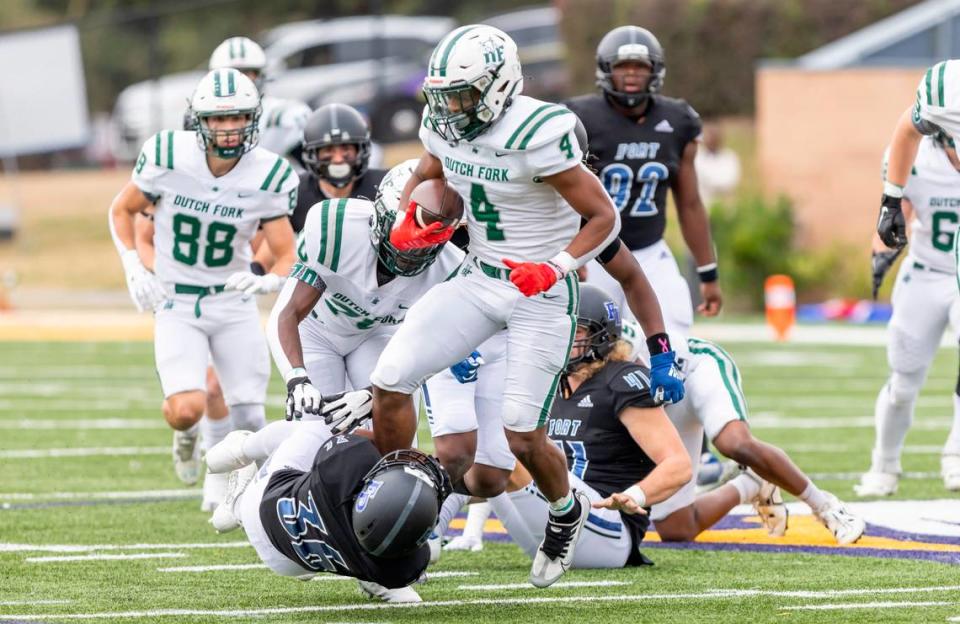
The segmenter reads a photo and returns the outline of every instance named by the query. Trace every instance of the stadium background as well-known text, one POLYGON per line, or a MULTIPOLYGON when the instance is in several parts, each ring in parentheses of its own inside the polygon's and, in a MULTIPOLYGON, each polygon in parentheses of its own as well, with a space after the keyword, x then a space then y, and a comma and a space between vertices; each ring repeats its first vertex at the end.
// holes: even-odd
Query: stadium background
MULTIPOLYGON (((948 430, 957 354, 943 348, 931 371, 903 457, 908 477, 892 502, 854 502, 872 525, 864 544, 833 548, 822 531, 799 507, 786 540, 768 540, 745 508, 689 549, 660 548, 653 537, 648 553, 658 564, 649 570, 581 571, 553 590, 536 593, 524 584, 528 565, 491 520, 485 551, 447 555, 420 593, 431 605, 421 612, 360 603, 350 586, 335 582, 298 583, 268 576, 236 536, 214 536, 198 509, 198 490, 181 487, 169 467, 169 434, 158 414, 159 389, 153 370, 150 317, 133 314, 106 225, 106 208, 130 169, 93 142, 84 149, 21 156, 16 183, 6 170, 0 182, 0 203, 17 207, 16 235, 0 242, 0 305, 14 308, 0 313, 0 622, 88 619, 111 622, 308 621, 645 621, 668 622, 713 621, 947 621, 960 615, 958 501, 945 495, 937 473, 939 447, 948 430)), ((882 327, 799 326, 790 344, 773 344, 758 317, 764 275, 783 271, 795 277, 801 301, 868 296, 869 238, 879 194, 879 157, 897 114, 911 99, 918 77, 933 58, 907 66, 801 71, 791 60, 922 2, 907 0, 689 0, 577 1, 556 2, 570 94, 592 90, 593 48, 601 35, 615 25, 638 22, 657 33, 668 54, 667 94, 686 98, 706 117, 719 119, 745 167, 738 196, 713 212, 728 308, 719 321, 698 321, 697 332, 724 345, 740 363, 755 432, 783 448, 827 489, 850 501, 855 478, 867 467, 873 435, 873 400, 886 374, 882 327)), ((515 3, 418 1, 336 2, 218 0, 202 2, 13 0, 0 3, 0 35, 67 22, 79 27, 90 117, 106 121, 121 90, 135 82, 202 66, 211 49, 228 35, 257 33, 290 21, 367 14, 450 15, 461 24, 518 9, 515 3)), ((391 163, 419 152, 415 142, 385 144, 385 161, 391 163)), ((277 419, 284 394, 278 379, 272 379, 267 415, 277 419)), ((934 0, 947 20, 958 3, 934 0)))

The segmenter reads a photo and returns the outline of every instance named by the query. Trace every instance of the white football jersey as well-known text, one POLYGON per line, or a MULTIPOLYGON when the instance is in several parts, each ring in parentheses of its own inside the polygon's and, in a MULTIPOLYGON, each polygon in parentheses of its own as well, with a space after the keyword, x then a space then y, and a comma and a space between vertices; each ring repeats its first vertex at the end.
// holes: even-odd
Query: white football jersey
POLYGON ((422 273, 411 277, 398 276, 382 286, 377 281, 377 251, 369 238, 374 216, 373 202, 351 198, 321 201, 310 209, 298 244, 299 259, 290 276, 317 287, 322 281, 326 286, 321 299, 304 323, 318 323, 340 335, 358 334, 379 326, 398 325, 403 319, 408 308, 433 286, 444 281, 458 268, 464 257, 464 253, 452 244, 445 245, 433 263, 422 273))
POLYGON ((944 150, 936 144, 932 137, 923 137, 904 192, 904 197, 909 200, 914 210, 910 236, 909 257, 935 270, 952 274, 956 272, 956 264, 953 254, 953 245, 960 219, 960 172, 953 166, 944 150))
POLYGON ((954 138, 960 139, 960 59, 940 62, 927 70, 921 80, 917 90, 916 101, 912 112, 914 123, 925 120, 938 126, 954 138))
POLYGON ((262 111, 259 123, 259 146, 281 155, 287 155, 302 142, 303 130, 307 119, 311 112, 310 108, 305 104, 296 100, 278 98, 266 95, 261 98, 262 111))
POLYGON ((577 116, 564 106, 547 103, 520 95, 492 126, 476 138, 451 145, 432 129, 425 108, 419 136, 426 150, 441 161, 446 179, 464 199, 471 252, 488 264, 503 267, 502 259, 539 262, 548 260, 566 247, 579 230, 581 218, 551 185, 541 182, 543 178, 581 165, 582 154, 574 133, 577 116))
POLYGON ((132 180, 141 191, 155 202, 155 273, 164 282, 200 286, 223 285, 230 273, 249 270, 252 253, 250 243, 261 222, 287 216, 297 204, 298 176, 287 161, 273 152, 257 147, 243 155, 231 171, 219 178, 211 174, 195 131, 162 131, 145 142, 133 171, 132 180))

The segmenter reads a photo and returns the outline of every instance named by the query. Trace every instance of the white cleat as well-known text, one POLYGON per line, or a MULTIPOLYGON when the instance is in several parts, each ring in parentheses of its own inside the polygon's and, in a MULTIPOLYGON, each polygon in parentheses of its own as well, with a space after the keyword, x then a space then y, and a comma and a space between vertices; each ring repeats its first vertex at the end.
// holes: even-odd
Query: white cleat
POLYGON ((760 486, 758 494, 752 503, 763 525, 767 530, 770 536, 779 537, 784 535, 787 529, 789 513, 785 504, 779 487, 763 479, 752 470, 748 468, 743 474, 758 482, 760 486))
POLYGON ((201 507, 201 511, 212 513, 224 500, 226 495, 228 484, 228 474, 216 474, 212 473, 208 470, 205 475, 202 488, 203 492, 201 507))
POLYGON ((574 491, 574 496, 580 506, 580 512, 576 519, 569 523, 559 523, 552 514, 548 514, 548 520, 544 538, 536 552, 529 577, 531 584, 539 588, 545 588, 557 581, 572 565, 575 549, 591 508, 591 504, 585 493, 574 491))
POLYGON ((941 473, 945 488, 951 491, 960 491, 960 455, 954 454, 943 454, 941 457, 941 473))
POLYGON ((862 536, 866 528, 865 521, 859 516, 850 511, 837 497, 829 493, 825 493, 828 501, 818 510, 814 511, 815 515, 834 536, 840 546, 854 543, 862 536))
POLYGON ((175 473, 182 482, 188 485, 195 485, 199 479, 201 461, 200 456, 199 433, 195 431, 174 431, 173 438, 172 453, 175 473))
POLYGON ((869 471, 862 475, 859 483, 853 486, 854 491, 857 496, 862 497, 875 497, 890 496, 896 493, 898 487, 899 475, 892 473, 869 471))
POLYGON ((240 527, 241 523, 236 511, 236 504, 245 490, 256 476, 257 470, 256 464, 252 463, 242 468, 234 471, 228 475, 226 494, 222 503, 216 507, 209 521, 218 533, 226 533, 240 527))
POLYGON ((483 542, 481 537, 469 535, 461 535, 453 538, 443 549, 449 551, 465 551, 478 552, 483 550, 483 542))
POLYGON ((222 440, 207 451, 205 456, 208 472, 216 474, 225 474, 241 468, 253 462, 243 454, 243 445, 247 438, 253 432, 242 430, 237 430, 229 432, 222 440))
POLYGON ((405 587, 390 589, 375 583, 358 579, 359 588, 363 594, 370 598, 378 599, 390 603, 419 603, 423 600, 416 591, 411 587, 405 587))
POLYGON ((442 547, 442 537, 432 532, 427 541, 428 546, 430 551, 430 555, 428 565, 433 565, 437 563, 441 557, 442 547))

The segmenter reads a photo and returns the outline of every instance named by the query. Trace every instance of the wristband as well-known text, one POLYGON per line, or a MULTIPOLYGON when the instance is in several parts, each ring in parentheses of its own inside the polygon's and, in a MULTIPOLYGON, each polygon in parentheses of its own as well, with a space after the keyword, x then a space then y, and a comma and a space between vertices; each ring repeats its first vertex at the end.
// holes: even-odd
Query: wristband
POLYGON ((284 377, 285 383, 289 383, 290 380, 299 377, 307 377, 308 375, 306 369, 302 367, 295 367, 290 370, 284 377))
POLYGON ((263 264, 257 261, 252 261, 250 264, 250 272, 258 276, 264 276, 267 272, 263 264))
POLYGON ((662 332, 646 338, 647 349, 651 356, 662 353, 666 353, 672 350, 670 343, 669 337, 666 333, 662 332))
POLYGON ((890 182, 885 180, 883 188, 883 194, 889 197, 899 198, 903 198, 904 194, 903 191, 904 187, 890 182))
POLYGON ((572 256, 572 255, 565 251, 561 251, 547 262, 557 269, 561 278, 577 268, 577 262, 572 256))
POLYGON ((707 283, 714 282, 718 279, 717 262, 713 262, 697 267, 697 271, 699 279, 702 283, 707 283))
POLYGON ((638 506, 642 508, 646 506, 646 496, 644 491, 636 484, 631 486, 622 493, 627 496, 628 496, 635 501, 638 506))

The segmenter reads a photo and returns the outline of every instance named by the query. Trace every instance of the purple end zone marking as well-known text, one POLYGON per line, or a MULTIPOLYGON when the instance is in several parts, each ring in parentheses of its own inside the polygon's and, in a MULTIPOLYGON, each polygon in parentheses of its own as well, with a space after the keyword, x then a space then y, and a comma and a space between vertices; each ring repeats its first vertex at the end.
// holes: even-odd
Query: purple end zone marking
MULTIPOLYGON (((854 557, 869 557, 919 560, 960 565, 960 552, 944 552, 920 550, 900 550, 877 548, 846 548, 827 546, 810 546, 739 543, 687 542, 679 543, 643 542, 640 548, 657 548, 691 550, 791 553, 802 553, 824 555, 836 555, 854 557)), ((865 536, 887 538, 899 541, 912 541, 933 544, 960 545, 960 537, 952 536, 936 536, 905 532, 875 525, 868 524, 865 536)), ((744 521, 747 516, 726 516, 710 530, 751 529, 760 528, 757 524, 744 521)), ((485 532, 484 541, 507 543, 512 541, 507 534, 485 532)), ((450 529, 447 534, 453 536, 463 533, 458 529, 450 529)), ((465 514, 459 514, 458 518, 465 518, 465 514)), ((491 514, 491 518, 496 518, 495 514, 491 514)))

